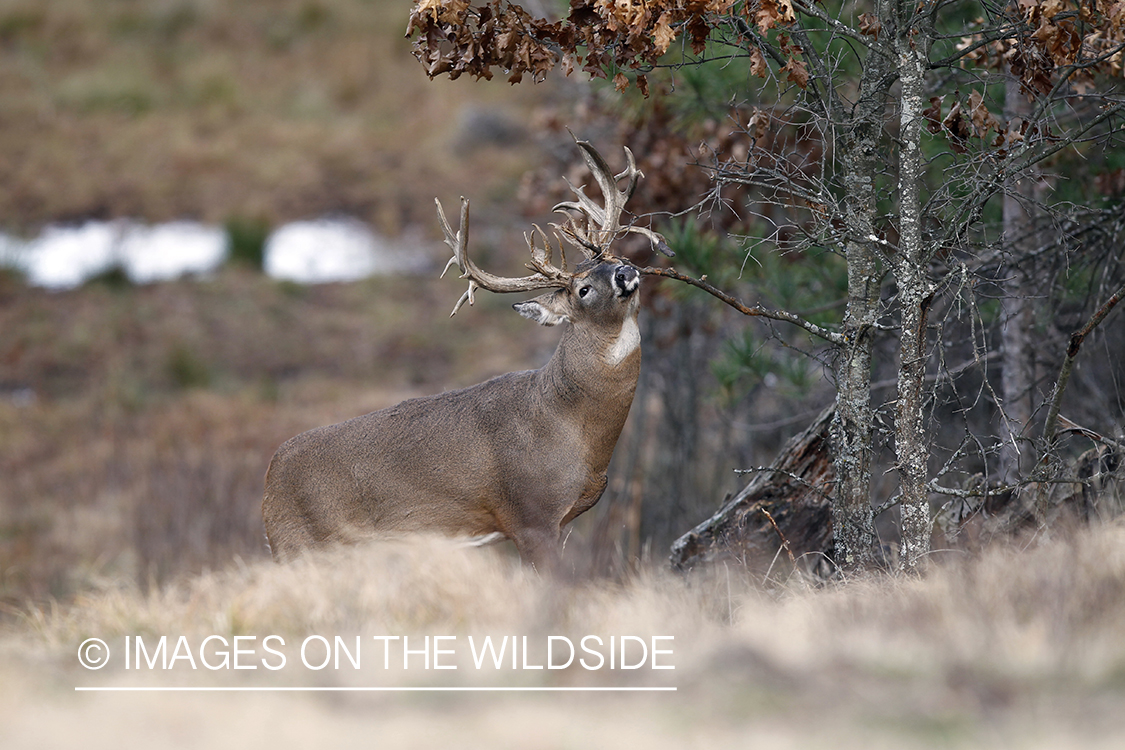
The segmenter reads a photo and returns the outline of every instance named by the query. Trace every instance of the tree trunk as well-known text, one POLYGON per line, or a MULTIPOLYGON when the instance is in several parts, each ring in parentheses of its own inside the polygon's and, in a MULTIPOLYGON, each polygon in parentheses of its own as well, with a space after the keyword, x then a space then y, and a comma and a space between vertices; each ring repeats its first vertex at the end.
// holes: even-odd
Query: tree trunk
MULTIPOLYGON (((1011 261, 1001 271, 1001 367, 1003 409, 1007 424, 1000 424, 1001 434, 1008 433, 1001 445, 999 459, 1000 480, 1006 484, 1018 482, 1034 464, 1035 456, 1027 443, 1019 445, 1026 437, 1033 409, 1031 348, 1029 338, 1034 320, 1032 252, 1035 248, 1034 207, 1038 198, 1037 177, 1033 171, 1016 178, 1005 192, 1003 202, 1003 238, 1011 261)), ((1025 119, 1030 113, 1030 101, 1021 93, 1019 81, 1011 76, 1006 84, 1005 101, 1005 118, 1010 124, 1016 119, 1025 119)))
POLYGON ((876 238, 876 180, 881 164, 880 146, 886 98, 894 78, 888 56, 872 52, 865 59, 858 98, 841 135, 848 237, 846 248, 848 299, 843 325, 844 341, 836 365, 837 389, 836 409, 830 429, 838 486, 832 509, 835 563, 846 571, 863 570, 874 566, 874 516, 870 498, 873 414, 871 404, 871 370, 873 335, 880 295, 880 264, 874 245, 876 238))
POLYGON ((921 146, 926 63, 924 42, 911 33, 914 29, 907 19, 913 8, 901 6, 895 44, 902 90, 900 100, 899 213, 899 251, 896 257, 895 270, 901 321, 899 366, 895 429, 896 454, 901 496, 901 524, 900 565, 905 570, 912 571, 929 551, 931 526, 926 478, 929 453, 923 416, 926 351, 926 311, 934 293, 925 272, 926 253, 922 231, 921 187, 925 165, 921 146))

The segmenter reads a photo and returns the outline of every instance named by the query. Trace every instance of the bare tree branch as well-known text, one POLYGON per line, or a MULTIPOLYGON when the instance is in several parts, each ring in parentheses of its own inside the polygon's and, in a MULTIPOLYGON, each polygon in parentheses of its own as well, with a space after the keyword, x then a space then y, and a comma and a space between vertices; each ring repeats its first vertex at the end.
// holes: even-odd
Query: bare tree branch
POLYGON ((1100 324, 1125 295, 1125 286, 1122 286, 1100 307, 1083 327, 1071 335, 1066 354, 1053 390, 1046 420, 1044 424, 1043 435, 1045 450, 1050 451, 1055 437, 1062 396, 1067 386, 1073 366, 1083 342, 1088 334, 1100 324))
POLYGON ((822 339, 837 345, 843 344, 847 341, 841 333, 827 329, 787 311, 771 310, 760 305, 748 306, 733 296, 719 289, 706 281, 706 276, 698 279, 669 268, 651 267, 637 268, 642 274, 677 280, 705 291, 746 316, 761 317, 793 324, 822 339))

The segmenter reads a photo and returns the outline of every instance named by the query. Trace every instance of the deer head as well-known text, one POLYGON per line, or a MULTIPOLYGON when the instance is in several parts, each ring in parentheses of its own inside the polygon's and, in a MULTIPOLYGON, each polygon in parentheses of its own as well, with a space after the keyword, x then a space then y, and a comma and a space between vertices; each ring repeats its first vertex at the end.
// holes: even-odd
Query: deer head
MULTIPOLYGON (((624 148, 628 164, 622 173, 614 175, 602 156, 587 141, 575 141, 603 194, 605 205, 600 206, 585 195, 583 186, 575 187, 566 181, 578 200, 556 204, 553 211, 569 214, 566 225, 552 224, 557 237, 580 250, 588 262, 623 262, 608 252, 610 244, 623 234, 634 233, 648 237, 655 248, 670 257, 674 255, 661 235, 643 227, 620 225, 620 217, 625 204, 635 191, 638 180, 644 175, 636 167, 634 156, 628 147, 624 148), (628 181, 624 190, 617 187, 623 178, 628 181)), ((469 258, 466 250, 469 221, 469 201, 461 198, 460 229, 455 234, 451 229, 440 201, 435 198, 439 220, 445 235, 445 242, 453 252, 442 273, 442 278, 455 263, 469 282, 468 289, 457 302, 451 314, 455 315, 465 303, 474 304, 476 289, 481 288, 497 293, 524 292, 547 288, 567 288, 575 277, 566 271, 566 259, 561 242, 559 246, 562 269, 553 265, 553 249, 546 233, 535 224, 533 232, 524 234, 531 253, 531 260, 527 267, 534 272, 530 275, 516 278, 499 277, 483 271, 469 258), (535 244, 536 234, 541 239, 541 245, 535 244)))

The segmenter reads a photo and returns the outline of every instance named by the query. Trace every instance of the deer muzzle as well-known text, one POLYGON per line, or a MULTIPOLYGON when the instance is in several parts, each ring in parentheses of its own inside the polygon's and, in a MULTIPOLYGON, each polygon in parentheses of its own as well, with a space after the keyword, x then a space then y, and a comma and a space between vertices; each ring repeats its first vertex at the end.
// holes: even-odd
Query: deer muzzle
POLYGON ((623 265, 616 268, 613 275, 613 285, 616 296, 623 298, 627 298, 639 288, 640 280, 640 276, 637 270, 631 266, 623 265))

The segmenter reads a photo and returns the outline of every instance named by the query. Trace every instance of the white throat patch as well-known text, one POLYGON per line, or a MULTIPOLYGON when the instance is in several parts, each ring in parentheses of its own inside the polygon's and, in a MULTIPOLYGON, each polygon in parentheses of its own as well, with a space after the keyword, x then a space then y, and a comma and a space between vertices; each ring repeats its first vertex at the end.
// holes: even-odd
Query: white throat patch
POLYGON ((626 318, 616 339, 605 355, 605 362, 609 365, 615 367, 622 362, 640 346, 641 340, 639 328, 635 318, 631 316, 626 318))

